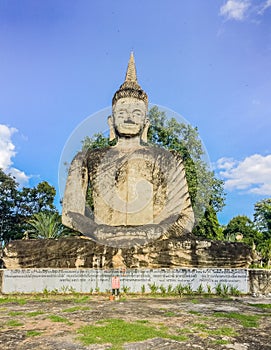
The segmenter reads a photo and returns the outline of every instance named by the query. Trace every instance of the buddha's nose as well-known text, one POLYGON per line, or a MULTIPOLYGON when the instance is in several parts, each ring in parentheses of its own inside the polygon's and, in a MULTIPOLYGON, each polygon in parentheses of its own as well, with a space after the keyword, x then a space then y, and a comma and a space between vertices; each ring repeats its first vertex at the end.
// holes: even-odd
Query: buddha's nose
POLYGON ((131 118, 127 118, 124 122, 124 123, 131 124, 135 124, 135 123, 131 118))
POLYGON ((125 123, 135 124, 133 123, 135 123, 133 119, 133 116, 131 112, 128 112, 127 115, 127 119, 126 117, 125 123))

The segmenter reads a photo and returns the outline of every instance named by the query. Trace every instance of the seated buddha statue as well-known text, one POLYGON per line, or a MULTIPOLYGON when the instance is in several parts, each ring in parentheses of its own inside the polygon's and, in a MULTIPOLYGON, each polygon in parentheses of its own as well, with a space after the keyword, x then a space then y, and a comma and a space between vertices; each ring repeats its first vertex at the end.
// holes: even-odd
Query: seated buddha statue
POLYGON ((148 97, 138 84, 133 53, 131 54, 124 82, 114 96, 112 102, 112 115, 108 119, 110 131, 110 140, 116 139, 115 146, 79 152, 73 160, 69 170, 63 202, 62 220, 63 224, 84 234, 101 244, 126 247, 145 244, 156 239, 174 234, 178 236, 187 232, 191 232, 194 222, 194 216, 191 204, 182 158, 178 155, 157 146, 147 144, 147 134, 149 126, 149 121, 147 117, 148 107, 148 97), (93 206, 92 211, 87 203, 86 197, 90 187, 91 189, 93 206))

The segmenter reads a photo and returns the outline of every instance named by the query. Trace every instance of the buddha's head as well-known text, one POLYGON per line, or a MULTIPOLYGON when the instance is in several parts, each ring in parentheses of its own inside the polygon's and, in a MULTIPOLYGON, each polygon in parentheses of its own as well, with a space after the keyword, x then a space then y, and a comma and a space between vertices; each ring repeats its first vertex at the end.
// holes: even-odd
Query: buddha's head
POLYGON ((133 137, 140 136, 143 141, 147 142, 147 132, 149 125, 147 117, 148 105, 148 98, 146 93, 141 88, 137 82, 136 72, 133 53, 131 54, 127 70, 125 81, 114 95, 112 102, 112 111, 113 117, 109 117, 110 135, 110 139, 125 137, 133 137))

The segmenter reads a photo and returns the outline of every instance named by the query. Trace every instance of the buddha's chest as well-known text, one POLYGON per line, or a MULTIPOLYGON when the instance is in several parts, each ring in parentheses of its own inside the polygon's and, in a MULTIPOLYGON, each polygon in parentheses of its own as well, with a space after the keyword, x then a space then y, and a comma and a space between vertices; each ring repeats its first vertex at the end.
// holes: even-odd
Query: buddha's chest
POLYGON ((115 154, 109 152, 97 168, 95 176, 93 178, 93 191, 94 213, 95 221, 99 224, 104 224, 113 226, 130 225, 141 225, 153 223, 157 205, 156 200, 156 196, 159 190, 157 189, 162 186, 160 182, 162 175, 160 169, 155 165, 155 161, 151 155, 142 153, 122 154, 123 153, 115 154))

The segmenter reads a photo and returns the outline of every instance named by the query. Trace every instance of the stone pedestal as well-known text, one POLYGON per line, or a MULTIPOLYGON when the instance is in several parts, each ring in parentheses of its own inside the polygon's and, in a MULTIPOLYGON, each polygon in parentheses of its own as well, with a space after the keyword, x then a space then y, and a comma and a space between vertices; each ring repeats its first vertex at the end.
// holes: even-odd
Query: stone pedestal
POLYGON ((57 240, 19 240, 11 242, 4 250, 4 254, 3 258, 4 264, 6 269, 31 268, 130 268, 159 268, 200 267, 247 268, 253 261, 253 253, 249 246, 242 243, 235 243, 205 240, 186 235, 181 237, 155 241, 143 246, 128 248, 123 248, 107 247, 96 243, 89 239, 77 237, 69 238, 64 238, 57 240))

